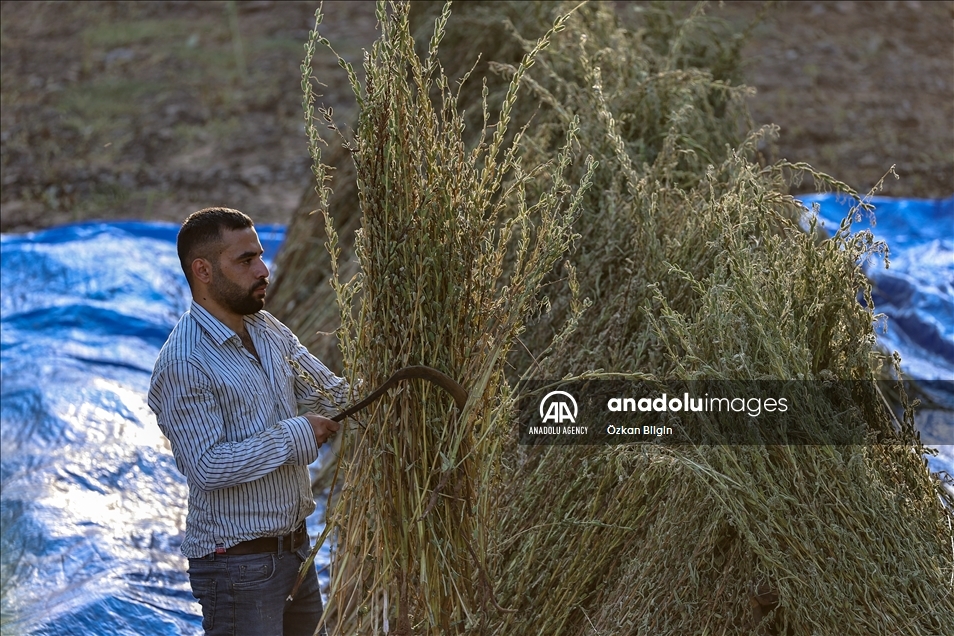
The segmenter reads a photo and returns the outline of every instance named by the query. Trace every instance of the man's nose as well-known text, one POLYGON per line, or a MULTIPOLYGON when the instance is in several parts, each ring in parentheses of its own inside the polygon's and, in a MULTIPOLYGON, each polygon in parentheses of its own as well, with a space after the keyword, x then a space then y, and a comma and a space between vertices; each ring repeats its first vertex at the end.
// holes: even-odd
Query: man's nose
POLYGON ((257 278, 267 278, 269 275, 269 271, 266 265, 263 260, 259 259, 257 263, 255 274, 257 278))

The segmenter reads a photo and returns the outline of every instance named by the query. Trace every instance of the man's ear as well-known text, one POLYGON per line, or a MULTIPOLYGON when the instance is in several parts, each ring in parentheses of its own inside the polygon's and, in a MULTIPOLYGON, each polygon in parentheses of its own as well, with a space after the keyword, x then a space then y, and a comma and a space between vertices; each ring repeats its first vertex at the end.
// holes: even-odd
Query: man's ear
POLYGON ((203 258, 197 258, 192 261, 191 268, 192 273, 195 280, 200 281, 204 284, 209 284, 212 277, 212 270, 211 263, 207 260, 203 258))

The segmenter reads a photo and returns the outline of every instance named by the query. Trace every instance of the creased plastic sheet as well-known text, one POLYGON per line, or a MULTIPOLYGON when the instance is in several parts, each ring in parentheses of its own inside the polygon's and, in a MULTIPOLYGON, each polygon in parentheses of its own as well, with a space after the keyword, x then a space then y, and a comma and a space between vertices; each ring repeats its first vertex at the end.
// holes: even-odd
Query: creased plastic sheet
MULTIPOLYGON (((0 371, 2 375, 0 461, 2 525, 2 634, 61 635, 172 635, 201 633, 199 607, 192 597, 179 547, 184 529, 187 494, 185 483, 145 401, 149 376, 161 345, 190 300, 175 252, 175 225, 126 222, 73 225, 30 234, 1 236, 2 282, 0 289, 0 371)), ((877 233, 892 244, 891 278, 876 279, 876 307, 890 316, 883 344, 898 351, 919 377, 953 380, 954 322, 951 318, 954 277, 952 211, 954 199, 938 202, 879 200, 877 233), (892 208, 900 218, 888 219, 892 208)), ((827 224, 837 223, 847 206, 832 197, 805 197, 807 206, 818 201, 827 224)), ((259 227, 267 259, 273 258, 284 234, 281 227, 259 227)), ((933 469, 954 472, 951 447, 942 447, 942 455, 931 460, 933 469)), ((321 508, 307 520, 313 539, 320 532, 321 508)), ((328 561, 327 547, 319 557, 319 568, 328 561)))
MULTIPOLYGON (((200 614, 186 578, 187 561, 179 554, 186 513, 187 488, 145 399, 152 367, 166 337, 188 305, 189 297, 175 251, 176 225, 131 223, 73 225, 31 234, 2 236, 2 272, 0 338, 2 384, 0 458, 2 526, 2 634, 97 635, 200 634, 200 614)), ((284 234, 282 227, 259 227, 267 258, 273 257, 284 234)))
MULTIPOLYGON (((874 197, 870 202, 875 206, 874 222, 866 213, 858 213, 851 227, 852 232, 868 230, 878 239, 888 242, 890 266, 886 269, 882 261, 866 263, 866 272, 872 283, 872 297, 876 310, 888 317, 885 334, 879 333, 879 340, 887 349, 901 352, 905 373, 919 380, 954 381, 954 197, 942 200, 906 200, 874 197)), ((852 200, 835 195, 814 195, 800 198, 809 207, 817 203, 822 227, 830 235, 852 208, 852 200)))
MULTIPOLYGON (((938 456, 927 458, 931 469, 954 475, 954 314, 954 196, 942 200, 870 198, 869 202, 875 206, 874 216, 858 211, 852 217, 851 232, 870 231, 875 239, 886 242, 889 249, 889 266, 885 267, 883 260, 873 259, 865 264, 865 271, 872 284, 872 299, 876 311, 886 317, 877 334, 880 345, 889 352, 897 351, 901 356, 903 373, 917 382, 923 392, 922 400, 927 406, 917 411, 916 422, 922 434, 922 441, 938 449, 938 456)), ((817 210, 821 229, 831 236, 856 203, 847 197, 833 194, 819 194, 800 197, 801 202, 812 211, 817 210)))

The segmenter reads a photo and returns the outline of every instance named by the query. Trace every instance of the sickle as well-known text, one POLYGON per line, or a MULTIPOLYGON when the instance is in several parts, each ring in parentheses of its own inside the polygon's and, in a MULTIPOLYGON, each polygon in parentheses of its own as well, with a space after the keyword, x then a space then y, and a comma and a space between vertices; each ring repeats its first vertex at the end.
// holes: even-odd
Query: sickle
POLYGON ((390 387, 400 381, 408 379, 424 379, 436 384, 450 394, 455 401, 457 408, 462 411, 469 395, 458 383, 445 374, 431 367, 419 365, 403 367, 390 376, 384 383, 365 398, 356 404, 330 418, 334 421, 338 422, 368 406, 383 395, 390 387))

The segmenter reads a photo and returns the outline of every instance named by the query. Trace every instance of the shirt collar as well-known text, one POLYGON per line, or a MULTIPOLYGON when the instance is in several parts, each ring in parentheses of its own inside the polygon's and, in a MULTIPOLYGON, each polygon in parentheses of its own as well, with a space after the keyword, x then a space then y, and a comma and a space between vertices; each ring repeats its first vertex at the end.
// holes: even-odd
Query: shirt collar
POLYGON ((190 306, 190 314, 212 339, 216 344, 221 345, 230 339, 237 336, 237 334, 200 305, 193 300, 190 306))

